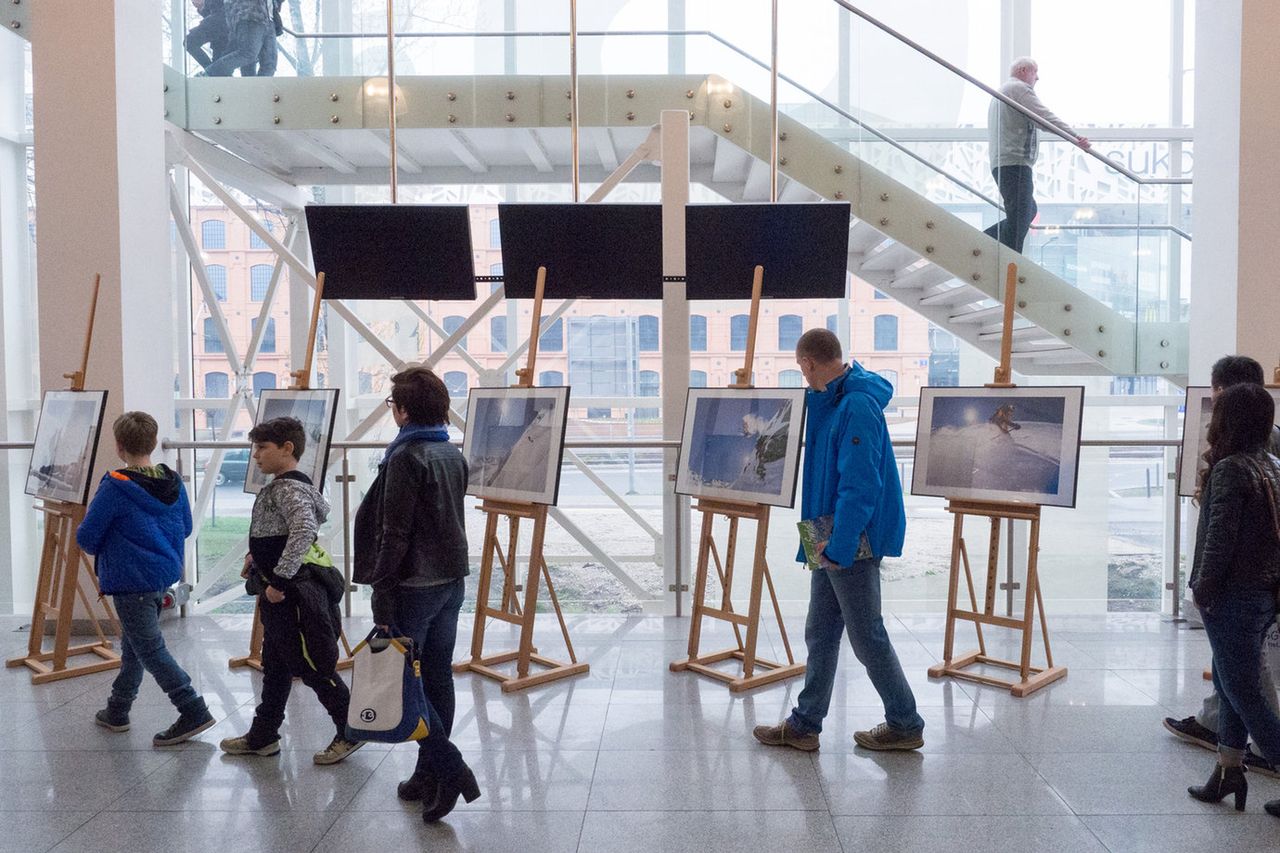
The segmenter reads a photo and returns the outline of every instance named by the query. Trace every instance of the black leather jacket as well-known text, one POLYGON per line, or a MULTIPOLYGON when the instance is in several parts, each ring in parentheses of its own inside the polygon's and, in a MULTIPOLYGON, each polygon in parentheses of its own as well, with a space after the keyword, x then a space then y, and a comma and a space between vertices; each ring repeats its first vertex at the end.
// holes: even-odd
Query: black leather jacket
POLYGON ((464 498, 468 475, 466 462, 460 451, 448 442, 419 440, 399 447, 382 467, 356 513, 354 524, 353 581, 373 586, 373 613, 376 624, 389 625, 394 619, 394 598, 399 585, 420 586, 467 576, 469 570, 464 513, 464 498))
POLYGON ((1280 460, 1265 451, 1256 452, 1235 454, 1217 462, 1211 471, 1202 494, 1190 584, 1197 604, 1209 608, 1222 594, 1239 593, 1275 592, 1280 583, 1280 545, 1266 488, 1267 484, 1280 502, 1280 460))

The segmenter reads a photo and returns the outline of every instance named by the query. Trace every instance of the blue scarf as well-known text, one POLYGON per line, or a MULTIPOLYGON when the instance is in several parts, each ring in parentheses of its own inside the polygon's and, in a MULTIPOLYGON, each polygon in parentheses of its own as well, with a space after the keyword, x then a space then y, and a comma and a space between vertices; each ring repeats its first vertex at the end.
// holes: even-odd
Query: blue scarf
POLYGON ((391 441, 387 447, 379 467, 383 466, 401 446, 413 441, 448 441, 448 428, 444 425, 429 426, 418 424, 405 424, 400 430, 397 436, 391 441))

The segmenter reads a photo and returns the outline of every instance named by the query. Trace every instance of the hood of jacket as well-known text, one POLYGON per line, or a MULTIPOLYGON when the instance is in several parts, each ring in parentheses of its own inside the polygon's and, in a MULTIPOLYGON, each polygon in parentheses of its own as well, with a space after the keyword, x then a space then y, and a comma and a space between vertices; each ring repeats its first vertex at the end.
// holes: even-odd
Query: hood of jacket
POLYGON ((157 467, 164 476, 154 477, 137 470, 121 469, 110 474, 111 478, 123 485, 130 483, 137 485, 140 489, 124 488, 122 493, 135 503, 143 511, 158 513, 175 504, 183 487, 176 473, 163 463, 157 467))

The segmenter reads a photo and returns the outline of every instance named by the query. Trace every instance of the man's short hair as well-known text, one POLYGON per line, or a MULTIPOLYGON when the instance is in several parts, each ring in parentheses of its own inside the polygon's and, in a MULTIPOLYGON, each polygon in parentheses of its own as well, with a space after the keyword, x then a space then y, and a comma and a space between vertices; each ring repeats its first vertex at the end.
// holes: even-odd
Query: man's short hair
POLYGON ((447 423, 450 401, 449 392, 443 381, 431 369, 421 366, 412 366, 391 377, 392 384, 391 397, 394 403, 407 414, 409 423, 433 426, 447 423))
POLYGON ((1028 56, 1024 56, 1016 59, 1012 62, 1009 71, 1010 76, 1017 77, 1021 76, 1025 71, 1038 68, 1038 63, 1032 58, 1028 56))
POLYGON ((796 346, 796 358, 811 358, 816 362, 826 364, 843 360, 842 348, 838 337, 832 332, 824 328, 814 328, 804 333, 799 339, 796 346))
POLYGON ((1216 361, 1211 370, 1211 384, 1214 388, 1225 389, 1238 384, 1247 383, 1261 385, 1265 383, 1264 372, 1260 363, 1251 357, 1240 355, 1228 355, 1216 361))
POLYGON ((291 442, 293 446, 292 452, 295 459, 301 459, 306 447, 306 433, 301 421, 296 418, 284 416, 275 418, 262 422, 251 429, 248 435, 249 440, 255 444, 270 443, 282 448, 285 442, 291 442))
POLYGON ((158 424, 152 416, 142 411, 130 411, 122 414, 113 421, 113 433, 115 440, 122 450, 132 455, 139 456, 147 455, 153 452, 157 446, 158 424))

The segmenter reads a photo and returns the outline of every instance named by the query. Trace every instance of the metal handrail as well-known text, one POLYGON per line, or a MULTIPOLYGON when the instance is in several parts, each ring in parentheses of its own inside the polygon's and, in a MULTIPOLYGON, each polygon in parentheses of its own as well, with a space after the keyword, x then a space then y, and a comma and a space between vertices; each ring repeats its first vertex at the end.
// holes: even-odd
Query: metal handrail
POLYGON ((1173 178, 1155 179, 1142 177, 1094 150, 1080 146, 1076 139, 1007 96, 984 83, 955 65, 874 17, 844 0, 831 0, 837 5, 868 22, 888 35, 947 69, 1028 118, 1037 125, 1060 137, 1129 179, 1141 185, 1189 185, 1193 181, 1189 178, 1173 178))
POLYGON ((1039 223, 1033 223, 1029 228, 1037 230, 1090 231, 1169 231, 1189 241, 1193 241, 1192 235, 1183 229, 1170 224, 1150 223, 1145 223, 1129 225, 1112 223, 1091 225, 1080 223, 1067 224, 1039 223))

